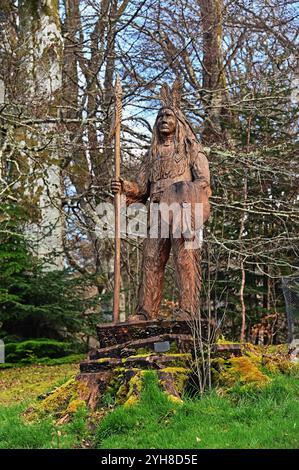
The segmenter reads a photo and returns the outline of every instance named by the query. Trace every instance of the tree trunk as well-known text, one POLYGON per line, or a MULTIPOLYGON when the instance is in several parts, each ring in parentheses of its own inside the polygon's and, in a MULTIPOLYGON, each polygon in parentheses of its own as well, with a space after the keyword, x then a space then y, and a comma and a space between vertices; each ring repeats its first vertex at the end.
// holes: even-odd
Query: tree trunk
POLYGON ((222 20, 223 0, 199 0, 199 4, 201 13, 203 34, 203 71, 202 84, 203 90, 202 92, 203 104, 205 111, 204 127, 202 135, 203 142, 207 144, 223 142, 223 139, 228 140, 227 131, 224 127, 225 102, 227 101, 226 84, 222 47, 222 20))
POLYGON ((62 87, 62 77, 63 47, 60 24, 58 0, 19 0, 19 16, 23 59, 23 70, 24 84, 22 100, 32 116, 42 118, 42 122, 38 129, 24 131, 24 138, 29 149, 28 168, 34 178, 33 189, 38 203, 39 221, 28 226, 28 236, 31 240, 39 257, 45 261, 45 270, 63 269, 63 230, 64 224, 61 206, 62 189, 61 184, 61 170, 58 151, 58 130, 55 124, 47 122, 47 117, 57 117, 62 87))

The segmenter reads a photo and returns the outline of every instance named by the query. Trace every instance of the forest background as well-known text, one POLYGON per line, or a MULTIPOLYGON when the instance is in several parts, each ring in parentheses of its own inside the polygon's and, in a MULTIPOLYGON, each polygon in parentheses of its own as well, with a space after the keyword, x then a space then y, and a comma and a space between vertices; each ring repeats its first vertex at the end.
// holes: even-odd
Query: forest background
MULTIPOLYGON (((99 218, 95 208, 100 202, 111 201, 110 182, 113 175, 113 142, 110 137, 114 111, 114 86, 116 74, 120 75, 123 89, 122 150, 122 177, 132 179, 150 142, 153 123, 159 106, 159 90, 164 81, 171 85, 176 78, 183 82, 182 106, 208 156, 212 180, 211 217, 205 227, 202 257, 203 281, 201 308, 223 323, 225 334, 231 339, 250 336, 254 325, 271 315, 275 318, 278 341, 285 340, 285 307, 281 278, 298 277, 298 106, 299 102, 298 21, 298 2, 285 0, 144 0, 140 1, 116 0, 0 0, 0 308, 1 336, 7 341, 43 337, 59 339, 79 334, 86 341, 93 334, 95 322, 108 318, 112 310, 114 240, 97 238, 96 228, 99 218)), ((121 308, 123 316, 134 312, 142 258, 142 238, 122 239, 121 272, 121 308)), ((178 295, 173 280, 173 267, 170 261, 167 270, 163 310, 174 306, 178 295)))

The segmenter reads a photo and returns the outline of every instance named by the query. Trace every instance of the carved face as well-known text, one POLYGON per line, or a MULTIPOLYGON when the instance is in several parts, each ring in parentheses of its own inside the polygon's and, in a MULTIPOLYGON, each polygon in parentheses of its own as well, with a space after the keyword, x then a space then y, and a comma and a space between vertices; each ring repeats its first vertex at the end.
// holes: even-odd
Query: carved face
POLYGON ((158 132, 162 135, 170 135, 174 133, 176 128, 177 120, 176 116, 172 110, 167 108, 164 108, 159 111, 157 118, 157 126, 158 132))

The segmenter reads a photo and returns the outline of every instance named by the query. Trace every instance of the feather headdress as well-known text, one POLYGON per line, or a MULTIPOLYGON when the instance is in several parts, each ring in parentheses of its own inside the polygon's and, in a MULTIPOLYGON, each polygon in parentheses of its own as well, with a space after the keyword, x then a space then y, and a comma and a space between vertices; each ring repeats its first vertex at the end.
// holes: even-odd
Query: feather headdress
POLYGON ((176 79, 171 89, 168 84, 164 83, 161 88, 160 93, 160 99, 162 103, 163 107, 167 107, 176 109, 180 109, 181 97, 182 84, 181 80, 177 79, 176 79))

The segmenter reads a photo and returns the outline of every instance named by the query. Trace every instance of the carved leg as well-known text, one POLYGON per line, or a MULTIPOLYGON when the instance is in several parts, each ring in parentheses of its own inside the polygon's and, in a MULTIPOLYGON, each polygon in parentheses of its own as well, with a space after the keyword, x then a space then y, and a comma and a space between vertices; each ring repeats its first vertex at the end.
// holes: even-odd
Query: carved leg
POLYGON ((142 275, 138 295, 138 304, 136 312, 137 315, 143 315, 148 319, 155 319, 158 315, 159 309, 162 298, 164 279, 164 274, 165 266, 169 257, 170 249, 170 239, 165 239, 161 238, 155 239, 148 238, 144 240, 142 268, 142 275))
POLYGON ((197 248, 192 250, 185 248, 185 242, 183 238, 174 238, 172 241, 174 260, 179 294, 179 304, 181 312, 186 315, 186 319, 191 317, 197 315, 199 304, 199 299, 201 284, 201 250, 197 248))

